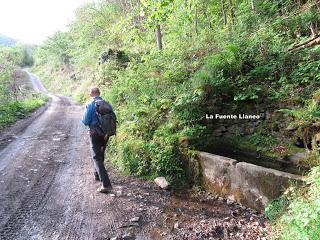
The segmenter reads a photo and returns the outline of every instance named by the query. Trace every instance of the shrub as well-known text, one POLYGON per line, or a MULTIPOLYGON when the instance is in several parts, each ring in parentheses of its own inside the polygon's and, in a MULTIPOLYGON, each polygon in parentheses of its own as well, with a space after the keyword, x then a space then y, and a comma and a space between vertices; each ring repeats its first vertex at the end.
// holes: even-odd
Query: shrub
POLYGON ((270 203, 268 205, 265 209, 265 215, 271 222, 275 222, 277 220, 286 212, 289 202, 289 201, 285 195, 282 196, 274 200, 270 203))
POLYGON ((302 192, 296 197, 292 200, 288 207, 288 212, 283 215, 280 219, 280 225, 276 226, 280 228, 280 235, 281 239, 288 240, 294 239, 301 240, 306 239, 315 240, 320 239, 320 176, 320 168, 315 166, 312 171, 308 178, 309 184, 308 191, 302 192))

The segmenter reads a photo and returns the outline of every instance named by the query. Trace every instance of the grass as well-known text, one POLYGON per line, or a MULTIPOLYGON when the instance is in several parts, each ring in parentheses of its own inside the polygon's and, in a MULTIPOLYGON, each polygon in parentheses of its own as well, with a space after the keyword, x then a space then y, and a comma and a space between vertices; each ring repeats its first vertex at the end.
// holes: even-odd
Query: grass
POLYGON ((283 196, 277 200, 272 202, 266 209, 266 216, 273 221, 274 229, 273 239, 292 240, 290 239, 301 240, 307 239, 310 240, 316 240, 320 239, 320 167, 314 167, 308 177, 307 185, 303 187, 290 187, 283 196))
POLYGON ((47 97, 41 94, 32 94, 31 96, 24 99, 20 101, 12 101, 5 104, 0 105, 0 130, 2 129, 9 124, 27 116, 28 116, 28 114, 44 104, 48 99, 47 97))

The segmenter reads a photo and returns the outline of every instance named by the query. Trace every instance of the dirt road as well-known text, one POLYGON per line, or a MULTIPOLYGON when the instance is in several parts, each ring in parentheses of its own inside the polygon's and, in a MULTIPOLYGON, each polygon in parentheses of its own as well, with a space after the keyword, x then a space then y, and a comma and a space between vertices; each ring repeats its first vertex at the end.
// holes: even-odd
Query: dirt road
MULTIPOLYGON (((83 110, 82 106, 77 104, 67 97, 50 95, 52 99, 42 115, 33 117, 33 121, 25 130, 21 131, 25 122, 31 120, 25 120, 9 128, 0 135, 0 239, 43 239, 47 240, 62 239, 263 239, 268 229, 268 224, 262 216, 251 210, 236 204, 227 204, 224 200, 202 193, 194 193, 178 195, 160 189, 151 182, 142 181, 132 177, 123 177, 114 170, 109 168, 112 183, 118 186, 113 194, 102 194, 95 192, 98 185, 94 180, 89 148, 89 141, 85 130, 80 121, 83 110)), ((33 86, 38 90, 48 94, 36 76, 31 75, 33 86)))

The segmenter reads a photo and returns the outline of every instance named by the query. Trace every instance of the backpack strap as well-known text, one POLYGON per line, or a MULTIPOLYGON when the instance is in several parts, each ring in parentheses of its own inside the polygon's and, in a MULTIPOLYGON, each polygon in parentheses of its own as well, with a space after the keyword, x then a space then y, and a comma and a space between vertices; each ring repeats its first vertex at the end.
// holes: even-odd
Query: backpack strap
POLYGON ((96 118, 98 122, 96 124, 88 126, 93 129, 95 129, 99 124, 99 120, 97 111, 96 106, 96 101, 94 98, 92 102, 91 102, 93 109, 94 107, 93 111, 95 115, 96 113, 96 118))

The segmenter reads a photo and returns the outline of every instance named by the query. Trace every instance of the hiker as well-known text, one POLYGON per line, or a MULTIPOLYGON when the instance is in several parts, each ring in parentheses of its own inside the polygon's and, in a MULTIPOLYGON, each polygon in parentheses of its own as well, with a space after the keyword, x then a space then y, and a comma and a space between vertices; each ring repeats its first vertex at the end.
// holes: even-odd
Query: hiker
MULTIPOLYGON (((98 188, 97 191, 103 193, 109 193, 112 189, 111 183, 108 174, 104 165, 106 147, 109 137, 104 137, 98 134, 98 128, 97 130, 98 122, 98 116, 96 110, 96 106, 95 102, 100 100, 104 100, 100 97, 100 91, 98 87, 94 87, 90 89, 89 93, 92 98, 92 100, 86 107, 82 120, 82 122, 84 125, 89 127, 89 131, 91 146, 91 151, 92 157, 94 164, 95 169, 94 176, 96 181, 101 181, 102 183, 101 187, 98 188)), ((111 105, 110 106, 112 109, 111 105)))

